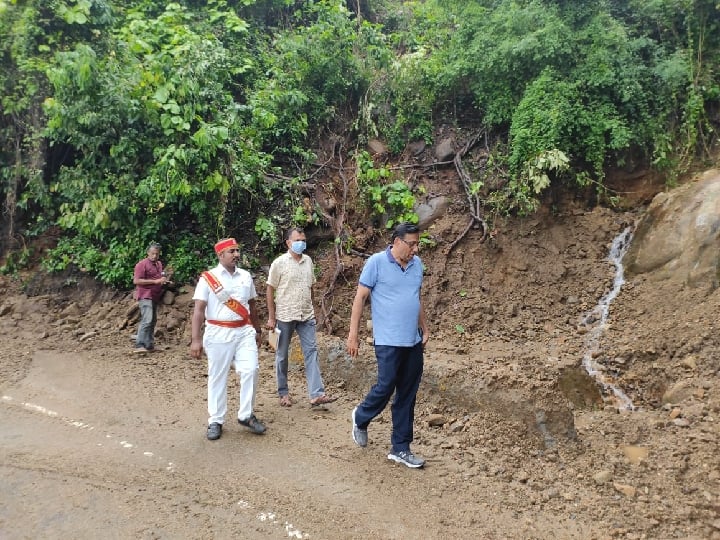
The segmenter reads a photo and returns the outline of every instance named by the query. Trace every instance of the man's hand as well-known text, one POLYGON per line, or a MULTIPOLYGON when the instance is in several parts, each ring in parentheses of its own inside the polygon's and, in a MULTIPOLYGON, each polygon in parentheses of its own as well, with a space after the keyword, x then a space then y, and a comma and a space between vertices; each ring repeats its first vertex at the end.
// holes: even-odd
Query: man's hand
POLYGON ((350 356, 354 358, 357 357, 359 350, 359 340, 357 335, 352 334, 348 336, 346 346, 347 346, 347 350, 350 356))
POLYGON ((202 343, 197 340, 192 340, 190 347, 190 354, 192 358, 200 359, 202 355, 203 350, 202 343))
POLYGON ((426 330, 428 329, 424 329, 422 333, 422 343, 423 349, 424 349, 429 339, 429 332, 426 330))
POLYGON ((266 326, 269 330, 274 330, 276 326, 276 320, 274 317, 270 317, 267 321, 266 326))

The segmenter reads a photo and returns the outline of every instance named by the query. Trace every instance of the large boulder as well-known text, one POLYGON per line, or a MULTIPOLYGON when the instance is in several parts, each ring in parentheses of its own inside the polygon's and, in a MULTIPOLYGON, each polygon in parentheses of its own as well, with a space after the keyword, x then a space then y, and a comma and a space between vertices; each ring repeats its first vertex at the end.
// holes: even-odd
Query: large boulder
POLYGON ((696 286, 709 285, 713 288, 718 286, 720 255, 720 170, 709 170, 695 180, 672 191, 658 194, 639 223, 631 245, 624 259, 628 275, 646 274, 651 279, 669 279, 696 286))

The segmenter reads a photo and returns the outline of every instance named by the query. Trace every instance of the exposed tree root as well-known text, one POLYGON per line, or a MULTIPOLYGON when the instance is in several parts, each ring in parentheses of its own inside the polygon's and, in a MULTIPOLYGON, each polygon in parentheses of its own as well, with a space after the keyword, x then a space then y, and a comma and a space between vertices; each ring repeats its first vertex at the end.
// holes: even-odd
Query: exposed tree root
POLYGON ((339 162, 338 175, 342 182, 342 198, 336 206, 337 210, 336 214, 333 216, 323 211, 323 216, 333 230, 335 239, 334 245, 335 267, 332 278, 323 294, 320 302, 320 306, 322 313, 322 318, 320 324, 324 329, 327 334, 332 335, 333 331, 332 318, 331 316, 333 308, 334 293, 335 285, 344 268, 342 261, 342 251, 343 239, 345 236, 345 223, 346 211, 349 187, 349 181, 344 171, 343 158, 343 150, 342 145, 336 145, 334 152, 337 152, 337 158, 339 162))
POLYGON ((488 231, 488 227, 482 214, 482 204, 478 193, 472 189, 472 179, 463 166, 462 159, 467 152, 472 149, 479 139, 484 135, 484 131, 480 131, 470 138, 462 149, 456 153, 453 161, 460 180, 462 184, 468 201, 471 218, 468 224, 458 237, 444 250, 443 254, 447 257, 454 248, 466 235, 475 224, 479 225, 482 230, 482 236, 479 243, 484 242, 487 236, 488 231))

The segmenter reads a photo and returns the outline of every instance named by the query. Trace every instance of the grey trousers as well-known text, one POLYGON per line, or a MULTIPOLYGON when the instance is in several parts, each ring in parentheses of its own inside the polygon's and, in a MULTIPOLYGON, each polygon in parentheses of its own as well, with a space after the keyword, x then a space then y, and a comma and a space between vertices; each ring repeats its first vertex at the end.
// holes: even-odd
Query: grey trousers
POLYGON ((139 324, 136 340, 136 347, 143 347, 149 350, 154 349, 154 332, 157 319, 157 304, 149 299, 142 299, 138 301, 141 317, 139 324))
POLYGON ((275 358, 275 364, 278 392, 281 397, 289 394, 288 383, 288 361, 290 341, 294 330, 298 334, 303 355, 308 393, 311 399, 324 395, 325 391, 320 371, 316 338, 316 319, 311 319, 307 321, 291 321, 287 322, 277 321, 276 326, 281 331, 278 337, 278 343, 275 358))

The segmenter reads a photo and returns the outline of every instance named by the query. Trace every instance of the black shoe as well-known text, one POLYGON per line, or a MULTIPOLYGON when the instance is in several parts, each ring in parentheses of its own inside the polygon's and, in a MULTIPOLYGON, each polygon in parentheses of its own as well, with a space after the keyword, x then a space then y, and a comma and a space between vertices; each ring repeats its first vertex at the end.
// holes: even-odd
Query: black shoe
POLYGON ((238 423, 246 427, 251 431, 256 434, 263 434, 266 430, 266 426, 256 418, 254 414, 245 420, 238 419, 238 423))
POLYGON ((222 424, 218 423, 212 423, 208 425, 207 434, 207 440, 216 440, 220 438, 222 434, 222 424))

